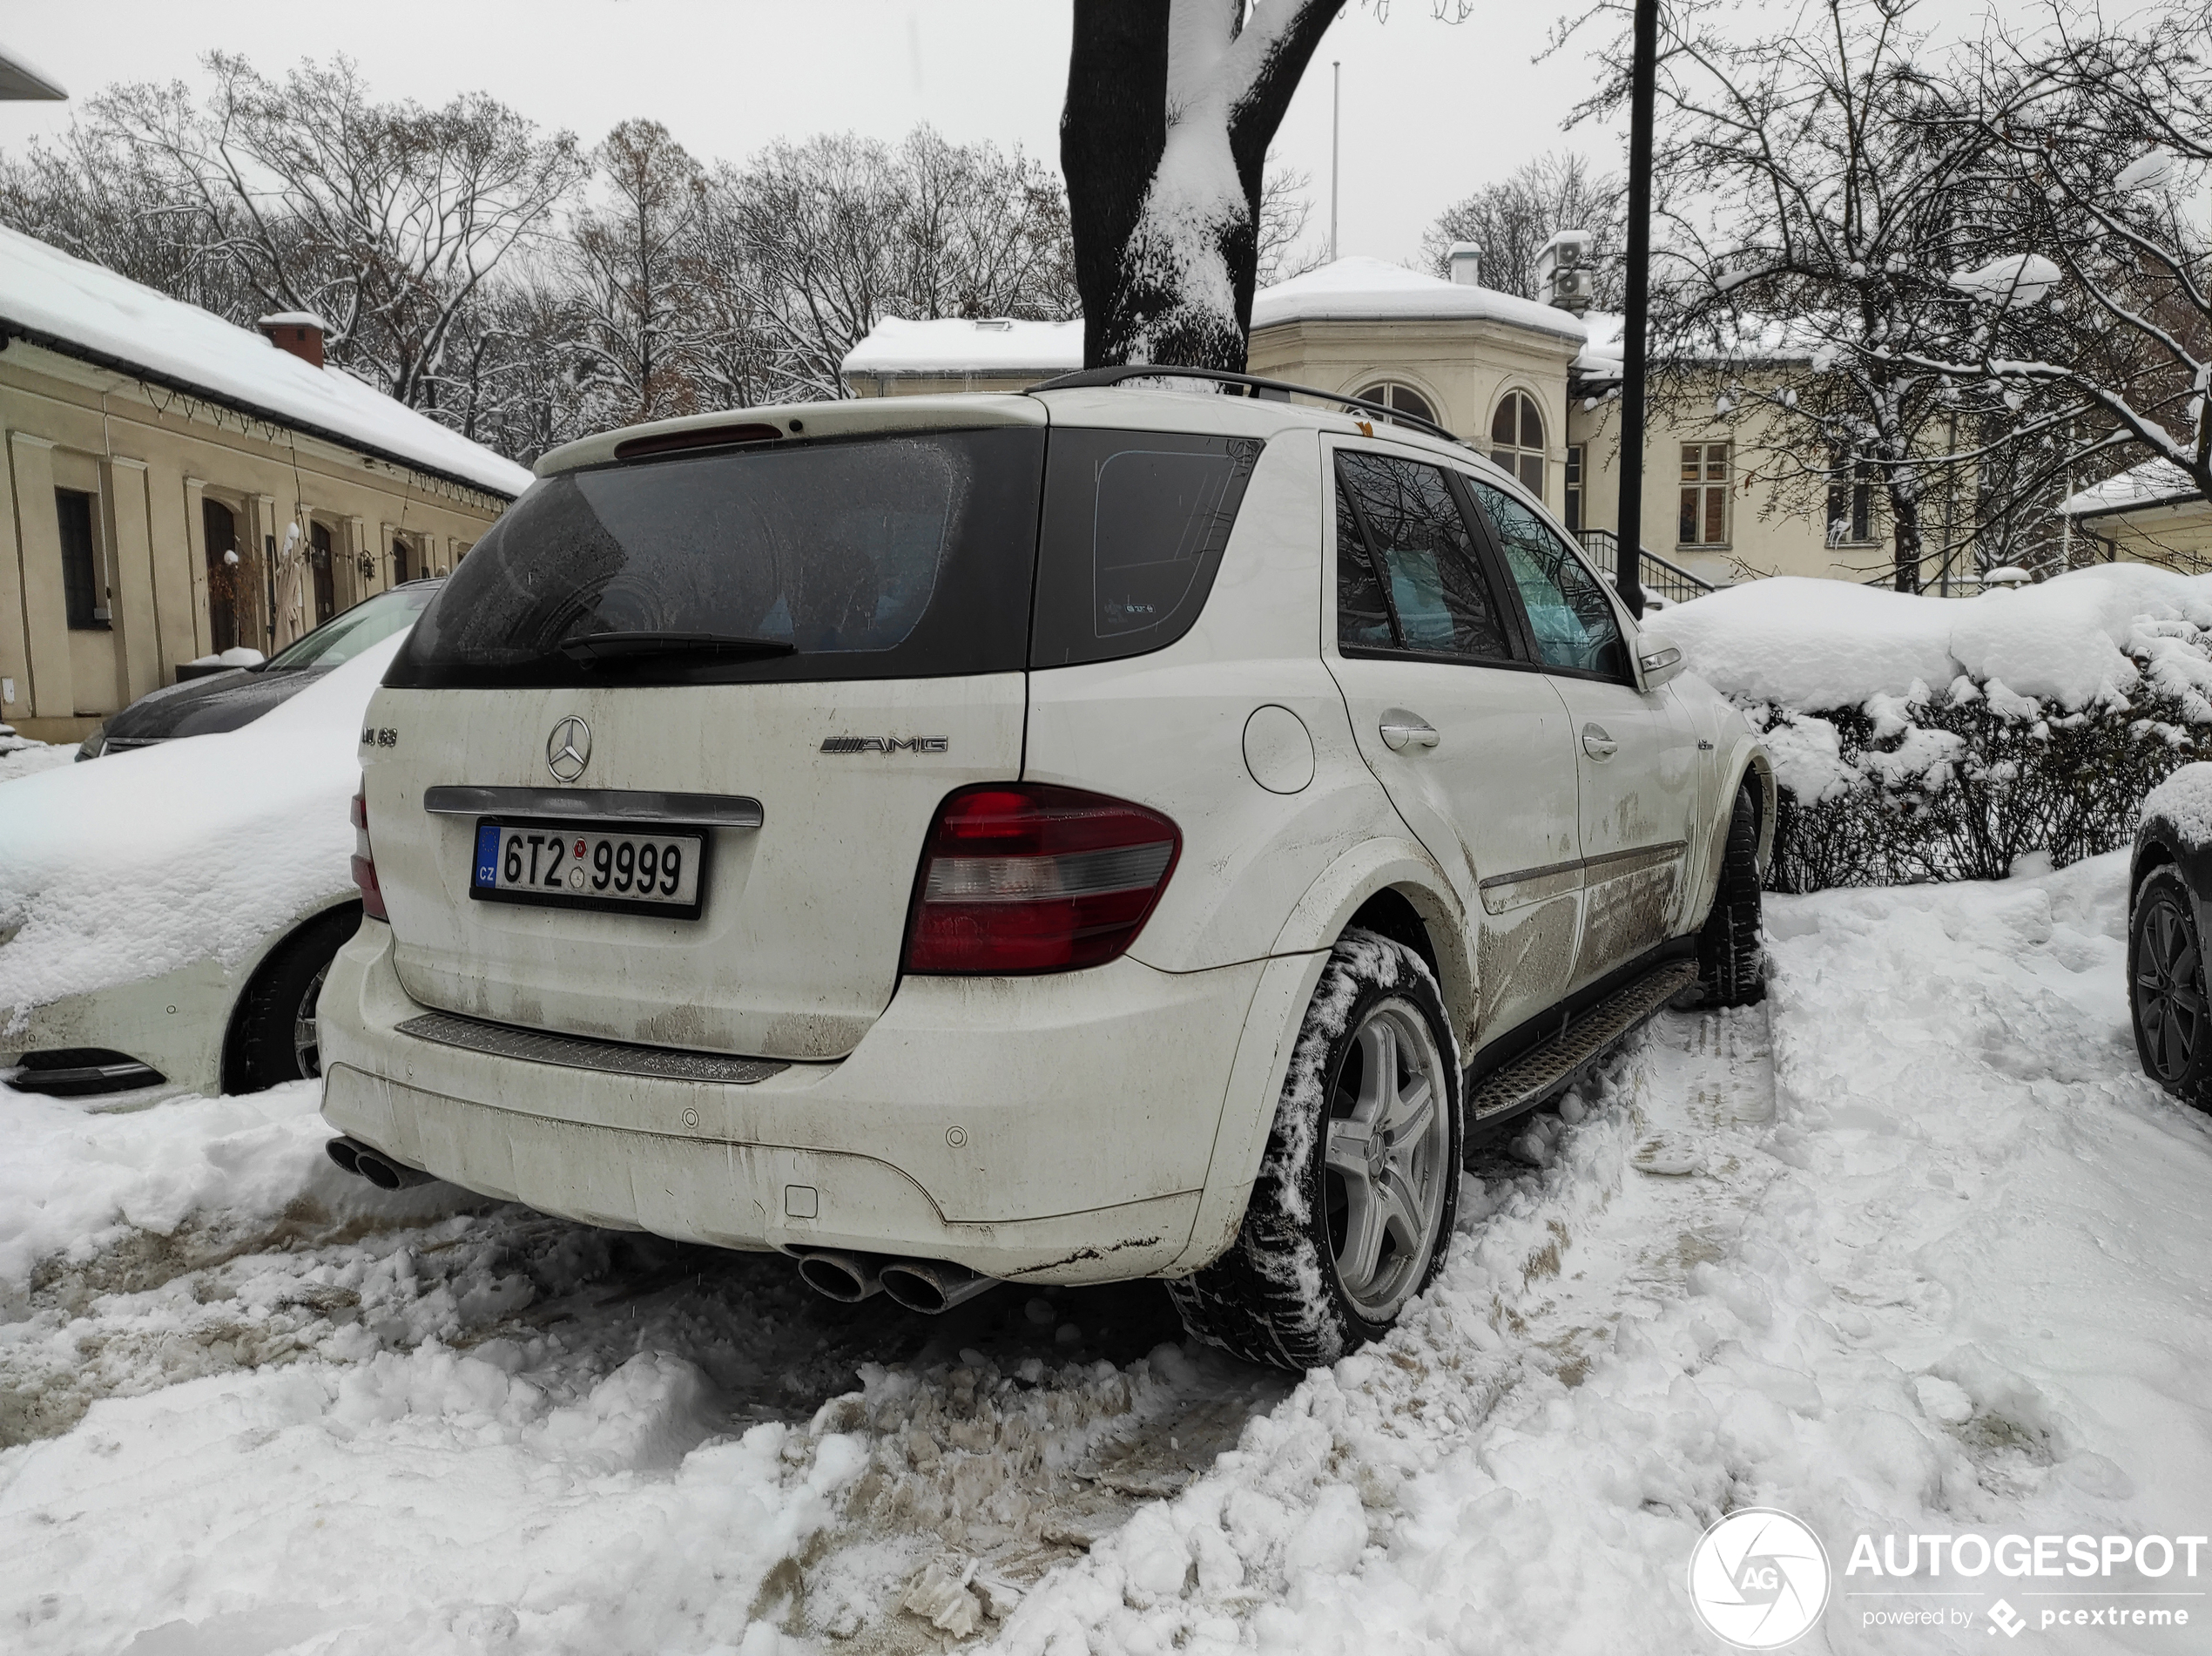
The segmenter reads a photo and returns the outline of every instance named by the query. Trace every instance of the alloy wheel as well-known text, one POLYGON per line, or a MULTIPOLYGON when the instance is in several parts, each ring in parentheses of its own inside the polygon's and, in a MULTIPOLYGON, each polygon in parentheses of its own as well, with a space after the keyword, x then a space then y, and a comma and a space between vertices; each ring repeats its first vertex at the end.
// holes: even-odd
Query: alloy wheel
POLYGON ((1374 1004, 1346 1047, 1332 1087, 1325 1132, 1324 1186, 1335 1270, 1344 1294, 1362 1317, 1379 1324, 1389 1322, 1420 1286, 1435 1247, 1452 1169, 1443 1061, 1427 1021, 1411 1002, 1391 997, 1374 1004))
POLYGON ((2203 1038, 2207 1008, 2201 954, 2188 918, 2172 896, 2162 891, 2153 897, 2143 919, 2136 966, 2135 1010, 2147 1051, 2161 1082, 2178 1085, 2185 1078, 2203 1038))
POLYGON ((318 1012, 320 993, 330 968, 327 962, 309 982, 294 1012, 293 1021, 292 1048, 298 1075, 304 1079, 320 1076, 318 1012))

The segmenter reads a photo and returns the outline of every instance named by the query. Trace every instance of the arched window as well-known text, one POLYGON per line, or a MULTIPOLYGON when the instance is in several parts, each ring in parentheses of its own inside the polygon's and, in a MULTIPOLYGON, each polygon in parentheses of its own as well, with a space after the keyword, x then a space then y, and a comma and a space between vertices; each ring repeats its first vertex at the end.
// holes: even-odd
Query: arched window
POLYGON ((1545 497, 1545 436, 1541 416, 1534 399, 1521 391, 1509 392, 1498 406, 1491 425, 1492 460, 1512 474, 1541 501, 1545 497))
POLYGON ((1384 382, 1369 385, 1356 394, 1364 400, 1382 404, 1393 409, 1433 423, 1440 423, 1427 400, 1411 388, 1396 382, 1384 382))

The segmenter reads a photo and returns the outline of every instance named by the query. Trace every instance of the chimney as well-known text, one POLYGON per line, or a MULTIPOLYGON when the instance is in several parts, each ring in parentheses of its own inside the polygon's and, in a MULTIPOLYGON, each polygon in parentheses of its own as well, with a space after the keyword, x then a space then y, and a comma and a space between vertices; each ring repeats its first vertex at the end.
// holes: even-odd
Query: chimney
POLYGON ((1447 251, 1447 266, 1450 281, 1456 285, 1480 286, 1480 249, 1477 244, 1461 241, 1452 243, 1447 251))
POLYGON ((263 316, 256 325, 273 344, 318 368, 325 366, 324 339, 327 326, 318 315, 306 312, 286 312, 263 316))

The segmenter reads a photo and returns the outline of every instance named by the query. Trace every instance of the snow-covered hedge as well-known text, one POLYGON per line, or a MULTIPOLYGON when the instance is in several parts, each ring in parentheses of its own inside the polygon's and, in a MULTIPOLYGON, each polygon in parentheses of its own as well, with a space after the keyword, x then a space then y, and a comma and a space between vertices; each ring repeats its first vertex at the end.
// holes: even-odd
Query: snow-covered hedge
POLYGON ((1959 599, 1905 595, 1827 581, 1778 578, 1750 583, 1668 610, 1653 623, 1683 647, 1690 666, 1740 705, 1770 745, 1782 794, 1770 882, 1779 889, 2002 876, 2020 855, 2046 851, 2060 865, 2127 843, 2145 794, 2212 735, 2212 580, 2131 564, 2074 572, 2033 587, 1959 599))

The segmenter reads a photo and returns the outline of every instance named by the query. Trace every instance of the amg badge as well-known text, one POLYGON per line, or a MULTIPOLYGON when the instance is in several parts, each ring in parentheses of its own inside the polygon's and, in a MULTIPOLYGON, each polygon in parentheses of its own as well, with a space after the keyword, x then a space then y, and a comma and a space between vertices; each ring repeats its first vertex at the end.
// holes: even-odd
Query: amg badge
POLYGON ((904 739, 876 737, 833 736, 823 740, 819 751, 824 754, 896 753, 904 752, 941 754, 948 751, 948 739, 943 736, 929 736, 904 739))

